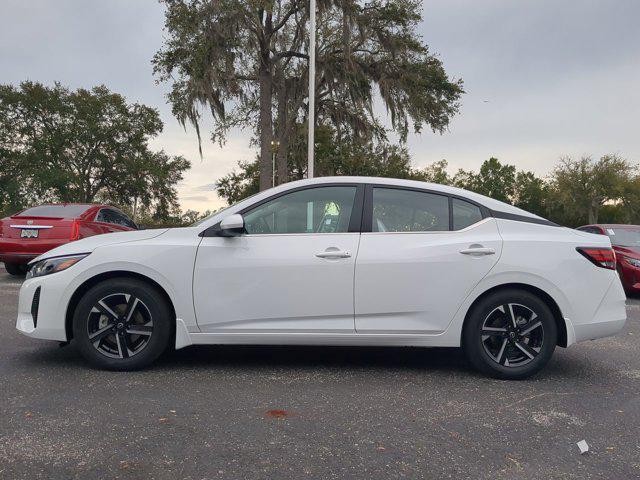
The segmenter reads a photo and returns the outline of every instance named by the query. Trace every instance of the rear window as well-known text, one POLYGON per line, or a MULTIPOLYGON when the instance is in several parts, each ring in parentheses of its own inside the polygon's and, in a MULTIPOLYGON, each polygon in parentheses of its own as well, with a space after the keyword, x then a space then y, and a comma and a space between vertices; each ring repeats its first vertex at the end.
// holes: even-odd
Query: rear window
POLYGON ((16 217, 29 217, 70 218, 74 218, 82 215, 85 211, 91 207, 91 205, 42 205, 40 206, 30 208, 16 215, 16 217))
POLYGON ((640 247, 640 230, 634 229, 612 228, 605 228, 605 230, 610 239, 612 244, 617 246, 628 247, 640 247))

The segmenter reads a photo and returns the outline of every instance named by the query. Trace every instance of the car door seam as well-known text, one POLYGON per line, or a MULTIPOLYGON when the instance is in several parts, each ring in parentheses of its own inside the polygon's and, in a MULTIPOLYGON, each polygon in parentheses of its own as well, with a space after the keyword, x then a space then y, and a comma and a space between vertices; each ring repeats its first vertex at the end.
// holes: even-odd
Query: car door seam
POLYGON ((353 272, 352 283, 352 303, 353 315, 352 320, 353 318, 353 327, 354 333, 359 333, 357 332, 356 323, 356 274, 357 263, 360 245, 361 240, 362 236, 362 232, 360 232, 358 236, 358 242, 356 248, 356 252, 354 258, 353 272))
POLYGON ((191 285, 191 295, 192 299, 191 300, 193 311, 194 318, 196 323, 196 327, 198 328, 199 332, 202 332, 199 322, 197 312, 195 301, 195 273, 197 262, 198 256, 202 242, 204 241, 204 237, 200 237, 199 236, 200 240, 197 245, 192 268, 191 285))
POLYGON ((481 282, 489 276, 489 275, 496 267, 499 263, 503 254, 504 248, 504 239, 502 235, 497 221, 494 218, 494 222, 500 241, 500 251, 497 257, 495 262, 487 272, 478 281, 469 291, 467 295, 463 298, 459 305, 454 314, 451 318, 449 323, 442 332, 443 335, 449 329, 460 312, 460 310, 465 303, 481 282))

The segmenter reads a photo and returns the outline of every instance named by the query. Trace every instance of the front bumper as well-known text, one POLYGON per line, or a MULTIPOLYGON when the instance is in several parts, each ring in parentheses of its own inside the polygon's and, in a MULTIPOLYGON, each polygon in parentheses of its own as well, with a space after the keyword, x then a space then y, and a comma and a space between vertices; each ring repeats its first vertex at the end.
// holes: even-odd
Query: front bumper
POLYGON ((60 287, 61 282, 50 281, 49 277, 45 277, 29 279, 24 282, 20 290, 16 326, 17 330, 26 335, 34 338, 61 341, 67 341, 65 322, 65 314, 60 312, 61 305, 68 304, 59 300, 65 295, 64 287, 60 287), (36 313, 33 309, 35 295, 39 288, 39 298, 37 302, 37 323, 35 319, 36 313))

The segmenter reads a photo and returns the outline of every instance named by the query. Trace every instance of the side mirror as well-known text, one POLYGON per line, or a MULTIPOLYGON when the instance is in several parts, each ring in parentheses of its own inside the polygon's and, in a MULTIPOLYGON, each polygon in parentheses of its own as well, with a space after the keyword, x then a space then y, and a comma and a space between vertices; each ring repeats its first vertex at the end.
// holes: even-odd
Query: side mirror
POLYGON ((238 236, 244 232, 244 220, 241 214, 233 214, 226 217, 220 222, 219 227, 219 236, 229 237, 238 236))

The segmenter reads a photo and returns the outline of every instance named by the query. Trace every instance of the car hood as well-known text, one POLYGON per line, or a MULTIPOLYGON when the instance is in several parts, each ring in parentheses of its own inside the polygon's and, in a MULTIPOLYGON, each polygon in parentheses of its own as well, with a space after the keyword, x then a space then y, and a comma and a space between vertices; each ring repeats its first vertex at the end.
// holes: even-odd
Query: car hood
POLYGON ((98 247, 116 244, 147 240, 157 237, 169 230, 167 229, 152 229, 148 230, 143 230, 113 233, 98 235, 89 237, 68 243, 48 251, 33 260, 29 263, 51 257, 93 252, 98 247))
POLYGON ((614 245, 613 247, 616 252, 633 258, 640 259, 640 248, 636 247, 628 247, 618 246, 614 245))

